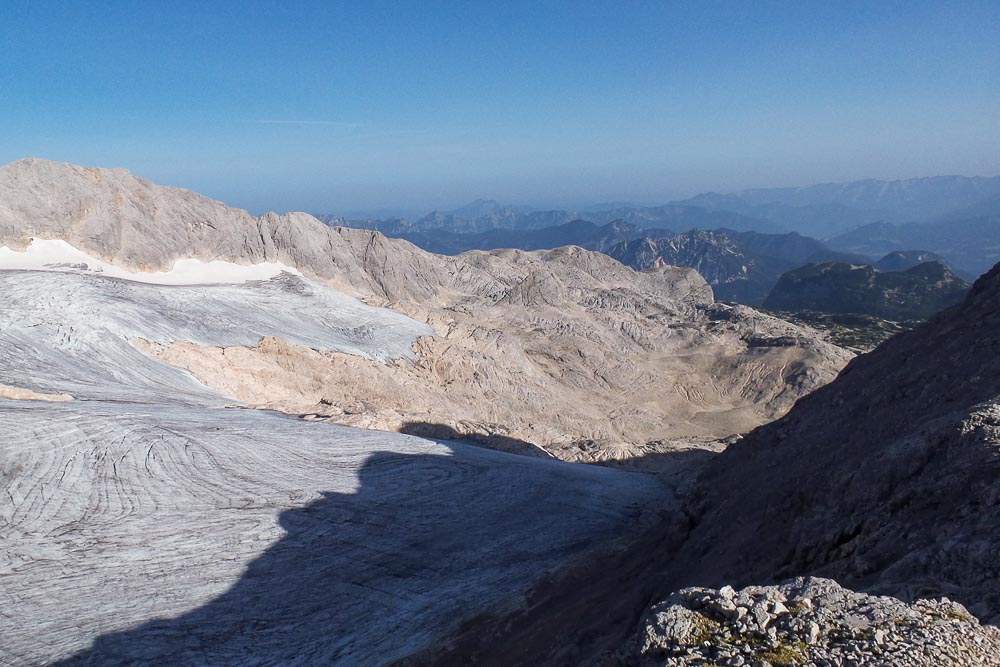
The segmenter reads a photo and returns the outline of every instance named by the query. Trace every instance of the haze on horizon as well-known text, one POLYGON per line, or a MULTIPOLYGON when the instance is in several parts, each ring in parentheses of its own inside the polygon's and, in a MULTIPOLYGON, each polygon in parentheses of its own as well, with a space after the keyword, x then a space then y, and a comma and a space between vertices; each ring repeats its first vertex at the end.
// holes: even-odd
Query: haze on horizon
POLYGON ((625 201, 659 203, 701 192, 875 178, 1000 174, 1000 4, 995 2, 911 3, 676 3, 545 3, 469 4, 368 2, 358 4, 237 2, 150 4, 11 1, 0 12, 5 66, 0 69, 0 163, 29 156, 130 170, 155 182, 185 187, 257 212, 267 209, 330 212, 449 209, 480 197, 539 207, 625 201))

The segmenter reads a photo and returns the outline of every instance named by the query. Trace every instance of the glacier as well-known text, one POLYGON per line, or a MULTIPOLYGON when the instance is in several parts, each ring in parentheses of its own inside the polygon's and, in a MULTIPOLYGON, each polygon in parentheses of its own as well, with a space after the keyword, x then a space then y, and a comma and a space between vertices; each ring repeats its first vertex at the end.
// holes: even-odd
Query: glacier
POLYGON ((512 605, 539 579, 595 548, 628 538, 641 525, 646 506, 664 507, 665 488, 651 476, 506 454, 461 443, 444 443, 402 434, 348 428, 244 407, 132 346, 136 337, 156 342, 187 341, 204 345, 252 345, 271 335, 324 351, 337 351, 386 361, 414 359, 413 341, 432 332, 427 325, 384 308, 376 308, 286 270, 215 267, 171 276, 116 275, 85 258, 67 262, 63 249, 31 260, 8 249, 0 257, 0 385, 71 398, 62 402, 0 399, 0 665, 67 664, 384 664, 426 648, 475 615, 512 605))

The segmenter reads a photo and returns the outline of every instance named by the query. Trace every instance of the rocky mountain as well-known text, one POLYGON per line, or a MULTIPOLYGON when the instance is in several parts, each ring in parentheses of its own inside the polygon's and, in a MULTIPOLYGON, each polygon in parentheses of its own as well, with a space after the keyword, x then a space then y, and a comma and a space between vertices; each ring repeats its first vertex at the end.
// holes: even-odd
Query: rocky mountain
MULTIPOLYGON (((212 661, 355 663, 371 654, 405 663, 580 664, 590 657, 677 664, 820 661, 944 663, 953 655, 991 658, 997 633, 977 622, 1000 623, 1000 515, 995 481, 1000 468, 1000 266, 978 280, 963 302, 847 364, 852 355, 822 341, 816 332, 742 306, 719 304, 697 271, 659 264, 638 272, 603 254, 572 246, 543 251, 495 250, 439 256, 373 231, 331 227, 303 213, 255 216, 184 190, 160 187, 126 173, 28 159, 0 168, 0 484, 6 614, 0 618, 0 654, 20 664, 182 663, 195 654, 212 661), (649 600, 663 600, 636 627, 649 600), (552 458, 606 464, 577 467, 552 458), (959 603, 918 601, 945 595, 959 603)), ((809 241, 750 237, 743 248, 807 252, 809 241)), ((940 264, 928 261, 908 270, 930 281, 940 264)))
POLYGON ((882 271, 870 265, 837 262, 810 264, 783 274, 762 304, 767 308, 779 311, 793 311, 810 310, 832 313, 847 313, 869 315, 889 320, 914 320, 925 319, 936 312, 961 301, 970 286, 940 261, 928 261, 902 271, 882 271))
POLYGON ((1000 467, 1000 264, 977 281, 964 301, 912 330, 898 334, 872 352, 853 359, 836 380, 802 399, 782 418, 754 430, 706 461, 696 482, 684 492, 684 512, 671 514, 632 550, 568 573, 518 612, 489 622, 436 657, 463 659, 473 655, 491 656, 483 664, 528 664, 526 657, 563 664, 656 665, 910 665, 925 667, 996 664, 1000 639, 1000 501, 996 483, 1000 467), (632 616, 622 607, 622 599, 633 605, 632 616))
POLYGON ((604 255, 573 247, 533 253, 512 250, 466 253, 452 258, 429 254, 408 243, 370 231, 329 227, 304 213, 256 217, 187 191, 156 186, 121 170, 92 169, 28 159, 0 168, 0 244, 23 250, 33 237, 59 239, 110 263, 141 271, 169 269, 178 259, 222 260, 240 263, 277 262, 300 271, 305 278, 428 323, 434 332, 416 342, 417 362, 390 363, 334 352, 321 352, 290 340, 265 338, 254 345, 220 346, 188 341, 136 341, 145 352, 188 371, 205 384, 243 402, 365 427, 477 438, 496 446, 572 459, 596 460, 635 456, 675 438, 726 435, 745 430, 783 413, 802 395, 831 379, 851 354, 822 341, 818 334, 746 308, 716 304, 706 283, 693 270, 668 267, 638 273, 604 255))
MULTIPOLYGON (((834 251, 821 242, 795 233, 773 234, 727 229, 694 229, 680 234, 666 229, 645 228, 619 220, 599 226, 585 220, 575 220, 564 224, 536 229, 491 228, 483 232, 463 233, 439 228, 427 231, 405 221, 381 221, 375 226, 392 237, 405 239, 429 252, 452 255, 472 250, 489 250, 507 248, 526 250, 550 249, 566 245, 574 245, 604 253, 637 270, 666 265, 694 268, 707 280, 720 300, 760 306, 783 273, 809 262, 845 261, 870 262, 866 256, 834 251)), ((331 219, 328 224, 354 224, 340 219, 331 219)))
POLYGON ((793 233, 778 235, 720 229, 711 231, 693 230, 685 233, 656 237, 646 235, 639 239, 621 243, 607 250, 608 254, 625 264, 639 270, 657 266, 672 265, 694 268, 712 285, 716 297, 723 300, 753 305, 762 303, 783 273, 804 263, 848 258, 848 256, 832 251, 819 241, 793 233))
POLYGON ((0 621, 0 655, 14 664, 184 664, 195 654, 220 665, 251 662, 343 664, 406 658, 524 604, 552 574, 623 550, 679 505, 676 494, 719 438, 780 416, 799 398, 832 378, 852 355, 823 341, 812 331, 746 308, 715 303, 709 286, 694 270, 666 266, 639 273, 605 255, 571 246, 545 251, 475 251, 447 258, 371 231, 330 227, 305 214, 254 216, 188 191, 157 186, 127 173, 28 159, 0 168, 0 485, 1 574, 7 599, 0 621), (555 458, 607 465, 569 465, 555 458), (661 471, 659 478, 629 470, 661 471))
POLYGON ((606 253, 638 271, 663 264, 695 268, 709 281, 718 299, 751 305, 760 305, 783 272, 811 261, 868 261, 865 257, 832 251, 821 242, 795 233, 781 234, 764 234, 750 231, 742 232, 727 229, 695 230, 679 234, 667 229, 642 228, 634 224, 618 221, 599 226, 584 220, 576 220, 562 225, 524 230, 496 229, 475 233, 460 233, 444 231, 415 231, 411 228, 396 227, 391 235, 409 241, 429 252, 452 255, 475 249, 484 250, 511 248, 526 250, 550 249, 565 245, 573 245, 606 253))
POLYGON ((1000 260, 1000 209, 994 215, 913 223, 895 224, 881 222, 863 226, 833 237, 829 241, 830 247, 847 252, 876 256, 911 248, 924 248, 942 256, 955 269, 971 276, 978 276, 1000 260))
POLYGON ((908 251, 894 251, 886 255, 873 264, 874 268, 883 272, 894 272, 905 271, 927 262, 937 262, 946 265, 946 260, 941 256, 931 252, 916 250, 910 250, 908 251))

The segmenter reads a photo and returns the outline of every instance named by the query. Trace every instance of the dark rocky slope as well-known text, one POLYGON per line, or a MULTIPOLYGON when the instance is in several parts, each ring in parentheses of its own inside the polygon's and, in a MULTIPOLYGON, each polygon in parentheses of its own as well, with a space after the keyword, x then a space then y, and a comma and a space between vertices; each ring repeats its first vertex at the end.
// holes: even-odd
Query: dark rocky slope
POLYGON ((978 617, 995 624, 1000 620, 1000 264, 977 281, 966 300, 914 330, 896 336, 871 353, 854 359, 834 382, 800 400, 784 418, 753 431, 714 460, 703 475, 690 511, 692 524, 689 536, 669 566, 670 585, 764 582, 801 574, 828 576, 852 587, 890 594, 905 599, 943 595, 962 602, 978 617))
POLYGON ((762 304, 766 308, 778 311, 796 311, 809 310, 830 313, 848 313, 872 316, 890 320, 923 320, 936 312, 961 301, 970 286, 940 261, 928 261, 902 271, 880 271, 871 265, 834 262, 807 265, 783 274, 762 304))

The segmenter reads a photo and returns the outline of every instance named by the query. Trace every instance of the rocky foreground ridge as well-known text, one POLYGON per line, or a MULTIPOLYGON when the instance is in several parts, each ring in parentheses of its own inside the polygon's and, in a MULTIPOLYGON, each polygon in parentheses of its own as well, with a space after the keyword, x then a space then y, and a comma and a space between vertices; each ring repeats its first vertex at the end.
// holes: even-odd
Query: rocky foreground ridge
POLYGON ((921 600, 909 605, 894 598, 873 596, 844 589, 831 579, 799 578, 777 586, 750 586, 736 592, 730 585, 717 590, 696 587, 681 590, 649 609, 628 648, 618 658, 619 664, 674 667, 704 665, 730 667, 806 665, 810 667, 878 667, 884 666, 903 667, 994 667, 1000 664, 1000 629, 983 625, 960 604, 947 600, 921 600))
POLYGON ((418 361, 387 362, 316 350, 275 337, 254 345, 221 348, 182 342, 131 341, 137 348, 193 373, 201 382, 246 404, 364 427, 444 437, 473 437, 499 448, 572 460, 638 459, 672 447, 677 438, 716 438, 749 429, 784 413, 799 397, 831 380, 852 355, 823 341, 813 331, 749 309, 715 304, 711 289, 694 270, 665 267, 639 274, 604 255, 573 247, 537 252, 501 250, 443 257, 371 231, 328 227, 305 213, 253 215, 185 190, 156 186, 123 170, 96 169, 31 159, 0 167, 0 245, 23 249, 33 238, 61 239, 97 257, 136 270, 166 269, 178 258, 219 259, 242 263, 281 262, 324 284, 431 324, 434 334, 417 341, 418 361))

